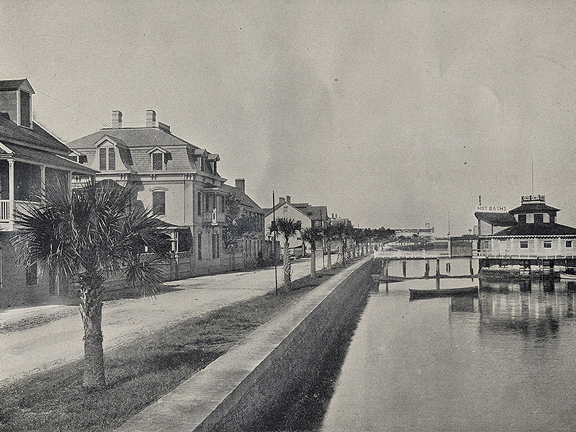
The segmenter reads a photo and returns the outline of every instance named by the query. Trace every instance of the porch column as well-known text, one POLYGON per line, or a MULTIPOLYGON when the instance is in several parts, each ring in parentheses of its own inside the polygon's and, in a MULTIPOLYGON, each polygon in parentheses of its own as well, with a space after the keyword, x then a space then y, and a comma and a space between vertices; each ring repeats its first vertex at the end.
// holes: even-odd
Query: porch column
POLYGON ((14 162, 13 158, 8 160, 9 168, 9 220, 12 222, 14 219, 14 201, 15 203, 14 195, 15 187, 14 180, 15 182, 14 169, 14 162))

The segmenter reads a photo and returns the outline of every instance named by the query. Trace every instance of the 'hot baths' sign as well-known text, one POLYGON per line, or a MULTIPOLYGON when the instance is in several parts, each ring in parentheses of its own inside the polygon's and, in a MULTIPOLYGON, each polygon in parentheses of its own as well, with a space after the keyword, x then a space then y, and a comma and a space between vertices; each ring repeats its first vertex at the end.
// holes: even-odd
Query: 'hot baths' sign
POLYGON ((479 205, 475 208, 477 212, 481 212, 502 213, 506 213, 507 211, 507 207, 505 206, 482 205, 479 205))

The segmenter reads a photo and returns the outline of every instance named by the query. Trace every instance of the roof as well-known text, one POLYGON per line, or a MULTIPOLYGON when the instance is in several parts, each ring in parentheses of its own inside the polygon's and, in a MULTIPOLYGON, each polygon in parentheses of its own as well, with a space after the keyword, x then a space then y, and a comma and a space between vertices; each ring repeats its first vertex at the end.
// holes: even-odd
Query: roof
POLYGON ((22 145, 30 145, 46 149, 48 151, 55 151, 63 155, 68 155, 70 150, 65 144, 49 133, 37 123, 33 122, 33 128, 27 128, 19 125, 1 115, 0 117, 0 142, 5 144, 12 143, 22 145))
POLYGON ((23 85, 33 94, 35 93, 32 88, 28 80, 26 79, 18 79, 16 80, 1 80, 0 83, 0 91, 5 91, 16 90, 22 87, 23 85))
POLYGON ((553 236, 572 235, 576 235, 576 228, 571 227, 554 223, 522 223, 505 229, 490 236, 491 237, 529 236, 553 236))
MULTIPOLYGON (((67 158, 67 157, 52 153, 48 151, 43 151, 15 144, 4 144, 14 153, 11 156, 18 158, 51 166, 58 168, 69 170, 76 173, 91 175, 95 174, 95 171, 81 164, 75 162, 67 158)), ((3 150, 0 150, 0 159, 5 158, 8 156, 3 150)))
POLYGON ((267 208, 263 209, 265 216, 269 215, 275 210, 277 210, 286 204, 291 206, 305 216, 312 220, 327 220, 327 206, 311 206, 307 203, 293 203, 285 201, 277 203, 273 208, 267 208))
POLYGON ((547 213, 555 213, 559 211, 559 209, 549 206, 542 202, 537 202, 533 203, 525 203, 520 206, 513 209, 508 212, 511 214, 534 213, 534 212, 547 213))
POLYGON ((511 226, 517 224, 516 218, 509 213, 485 212, 475 212, 474 214, 477 219, 488 223, 493 226, 500 226, 502 227, 507 226, 511 226))
POLYGON ((168 146, 188 146, 195 150, 200 148, 162 129, 153 127, 142 127, 140 128, 106 128, 85 136, 68 142, 68 146, 77 150, 84 148, 94 148, 95 143, 99 142, 102 138, 109 137, 112 139, 118 139, 129 148, 134 147, 158 147, 165 148, 168 146))
POLYGON ((241 205, 249 208, 253 211, 261 213, 264 213, 263 209, 260 208, 246 193, 239 189, 231 185, 223 184, 222 187, 223 190, 234 195, 241 205))

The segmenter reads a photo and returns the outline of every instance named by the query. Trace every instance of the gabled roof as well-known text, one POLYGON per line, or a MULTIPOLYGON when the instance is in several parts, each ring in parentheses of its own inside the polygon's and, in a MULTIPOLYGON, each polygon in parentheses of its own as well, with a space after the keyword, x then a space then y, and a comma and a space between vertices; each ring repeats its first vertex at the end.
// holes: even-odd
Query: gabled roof
POLYGON ((25 146, 28 145, 51 151, 57 152, 63 155, 67 155, 70 150, 67 146, 34 121, 32 129, 20 126, 3 116, 0 116, 0 141, 5 144, 12 143, 25 146))
POLYGON ((128 148, 128 146, 124 143, 122 139, 108 135, 105 135, 97 141, 94 144, 95 147, 99 147, 102 144, 106 142, 110 142, 117 147, 122 148, 128 148))
POLYGON ((264 213, 264 210, 259 207, 246 193, 239 189, 231 185, 223 184, 222 187, 223 190, 234 195, 241 205, 249 208, 253 211, 260 213, 264 213))
POLYGON ((488 223, 493 226, 498 226, 503 227, 516 225, 517 223, 516 219, 509 213, 485 212, 475 212, 474 214, 477 219, 488 223))
POLYGON ((280 202, 272 208, 267 208, 263 210, 266 216, 270 215, 273 211, 277 211, 277 210, 285 205, 289 205, 301 213, 305 216, 312 220, 327 220, 327 206, 311 206, 307 203, 292 203, 286 202, 280 202))
POLYGON ((572 235, 576 235, 576 228, 571 227, 554 223, 522 223, 505 229, 490 236, 491 237, 500 237, 523 236, 551 236, 572 235))
POLYGON ((4 80, 0 81, 0 91, 8 91, 20 89, 22 87, 32 94, 35 94, 34 90, 27 79, 18 79, 16 80, 4 80))

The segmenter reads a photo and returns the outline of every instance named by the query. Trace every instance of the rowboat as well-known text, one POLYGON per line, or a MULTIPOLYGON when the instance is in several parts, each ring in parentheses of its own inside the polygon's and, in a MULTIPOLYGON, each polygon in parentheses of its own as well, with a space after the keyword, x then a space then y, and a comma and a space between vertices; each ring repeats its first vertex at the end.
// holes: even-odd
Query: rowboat
POLYGON ((478 286, 470 286, 472 287, 467 287, 447 289, 435 289, 425 290, 409 289, 410 295, 410 300, 424 299, 440 297, 467 296, 471 296, 478 297, 478 286))

